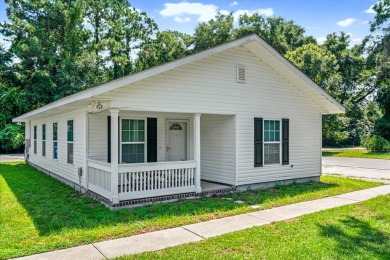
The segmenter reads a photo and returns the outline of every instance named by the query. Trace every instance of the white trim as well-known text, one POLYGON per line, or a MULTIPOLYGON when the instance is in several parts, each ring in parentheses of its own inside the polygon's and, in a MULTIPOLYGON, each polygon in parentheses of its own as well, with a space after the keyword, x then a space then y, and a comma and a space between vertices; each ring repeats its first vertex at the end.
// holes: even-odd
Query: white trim
POLYGON ((166 161, 169 161, 168 153, 167 148, 169 144, 169 123, 171 122, 186 123, 186 156, 185 160, 189 160, 190 158, 190 130, 189 132, 190 127, 189 120, 187 119, 168 119, 168 117, 165 121, 165 135, 166 140, 165 145, 165 153, 166 161))
POLYGON ((54 161, 58 162, 58 121, 54 121, 56 122, 52 122, 52 133, 51 137, 52 135, 51 141, 52 139, 52 157, 53 161, 54 161), (56 124, 57 126, 57 140, 54 140, 53 135, 54 137, 54 124, 56 124), (57 158, 54 158, 54 142, 56 142, 57 144, 57 158))
POLYGON ((277 51, 270 45, 261 38, 259 36, 255 35, 256 36, 257 36, 255 40, 261 45, 266 48, 269 52, 273 54, 273 56, 277 58, 285 65, 296 74, 299 76, 322 95, 325 98, 333 104, 343 113, 345 113, 345 107, 342 105, 331 96, 314 82, 313 80, 304 73, 291 62, 288 60, 281 54, 277 51))
POLYGON ((263 118, 263 125, 262 123, 263 129, 262 128, 263 134, 263 165, 269 167, 282 165, 282 148, 281 144, 282 132, 282 119, 277 119, 263 118), (265 133, 264 129, 265 125, 265 121, 279 121, 279 141, 265 141, 265 133), (279 163, 270 163, 266 164, 265 161, 265 146, 266 142, 268 144, 279 144, 279 163))
POLYGON ((147 118, 145 117, 119 117, 119 141, 120 145, 119 150, 119 158, 120 164, 134 164, 132 163, 126 163, 122 161, 122 144, 144 144, 144 163, 147 163, 147 118), (144 122, 144 142, 123 142, 122 139, 122 120, 143 120, 144 122))
POLYGON ((87 111, 86 111, 84 115, 85 117, 85 136, 84 134, 85 141, 85 145, 84 149, 85 153, 85 171, 84 169, 85 177, 85 181, 84 186, 88 191, 89 187, 89 175, 88 166, 89 148, 89 115, 87 111))
MULTIPOLYGON (((177 60, 154 67, 141 72, 117 79, 90 89, 79 92, 70 96, 66 97, 34 110, 17 117, 12 120, 14 122, 24 122, 29 118, 37 114, 68 104, 76 102, 81 100, 93 98, 98 95, 150 77, 184 65, 210 56, 234 47, 240 46, 254 41, 261 45, 306 82, 321 94, 326 99, 333 104, 339 109, 339 112, 345 112, 345 108, 316 84, 305 74, 296 67, 256 34, 254 34, 218 46, 177 60)), ((328 110, 324 107, 325 110, 328 110)))
MULTIPOLYGON (((66 119, 66 153, 67 157, 66 158, 66 162, 69 166, 70 165, 74 166, 74 137, 75 121, 73 117, 72 118, 66 119), (72 157, 72 163, 69 163, 68 159, 69 157, 68 150, 68 144, 71 143, 72 143, 73 146, 72 147, 73 152, 72 157), (72 121, 72 141, 68 141, 68 122, 71 121, 72 121)), ((58 138, 58 132, 57 134, 57 140, 58 138)), ((58 154, 57 155, 58 157, 58 154)))

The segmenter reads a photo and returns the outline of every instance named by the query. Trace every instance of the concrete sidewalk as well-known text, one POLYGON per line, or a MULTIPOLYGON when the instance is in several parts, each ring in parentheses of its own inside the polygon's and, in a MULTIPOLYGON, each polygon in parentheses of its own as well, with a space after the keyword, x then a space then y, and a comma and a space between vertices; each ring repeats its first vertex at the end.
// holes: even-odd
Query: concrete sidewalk
POLYGON ((293 204, 285 206, 219 219, 179 227, 123 238, 117 239, 56 251, 24 257, 18 259, 101 259, 118 257, 120 256, 158 250, 183 244, 200 241, 208 238, 252 227, 266 225, 276 221, 281 221, 320 211, 345 205, 349 205, 370 199, 380 195, 390 194, 390 185, 386 185, 378 187, 339 195, 321 199, 293 204))

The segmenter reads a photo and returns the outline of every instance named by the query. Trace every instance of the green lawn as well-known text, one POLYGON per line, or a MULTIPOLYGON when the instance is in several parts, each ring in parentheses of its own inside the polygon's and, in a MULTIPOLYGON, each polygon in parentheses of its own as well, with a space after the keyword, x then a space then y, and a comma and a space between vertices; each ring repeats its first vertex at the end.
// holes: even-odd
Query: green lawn
POLYGON ((258 191, 250 191, 242 193, 230 194, 225 197, 202 198, 197 200, 185 200, 176 202, 115 211, 111 211, 95 200, 82 196, 69 187, 23 163, 0 164, 0 259, 26 255, 116 238, 169 228, 258 210, 247 206, 251 204, 259 204, 261 209, 274 207, 302 201, 315 199, 377 186, 382 184, 337 177, 324 176, 321 183, 295 184, 258 191), (244 204, 234 203, 236 199, 244 200, 244 204))
POLYGON ((381 159, 385 159, 390 160, 390 152, 385 152, 381 153, 377 152, 370 152, 364 149, 354 149, 348 150, 350 149, 342 150, 338 150, 324 149, 322 153, 323 156, 347 157, 358 158, 362 158, 381 159))
POLYGON ((390 259, 390 195, 378 197, 355 205, 351 205, 307 215, 301 217, 264 226, 247 229, 198 242, 154 252, 120 258, 127 259, 390 259))

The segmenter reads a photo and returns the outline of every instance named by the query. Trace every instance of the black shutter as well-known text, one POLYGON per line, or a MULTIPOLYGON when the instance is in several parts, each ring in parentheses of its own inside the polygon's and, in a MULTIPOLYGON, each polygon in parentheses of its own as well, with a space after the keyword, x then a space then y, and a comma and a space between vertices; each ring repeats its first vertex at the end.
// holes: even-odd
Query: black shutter
POLYGON ((108 116, 108 134, 107 138, 108 142, 107 147, 107 154, 108 158, 107 156, 108 163, 111 163, 111 116, 108 116))
POLYGON ((157 118, 147 118, 147 162, 157 162, 157 118))
POLYGON ((263 166, 263 118, 254 118, 254 165, 255 167, 259 167, 263 166))
POLYGON ((285 165, 289 164, 289 119, 282 119, 282 164, 285 165))

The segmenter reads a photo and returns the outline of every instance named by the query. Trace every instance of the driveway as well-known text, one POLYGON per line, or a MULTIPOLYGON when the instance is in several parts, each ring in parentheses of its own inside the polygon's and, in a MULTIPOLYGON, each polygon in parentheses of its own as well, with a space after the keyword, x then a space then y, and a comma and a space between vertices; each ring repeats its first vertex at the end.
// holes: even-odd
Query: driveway
POLYGON ((373 159, 359 158, 331 157, 322 157, 322 169, 324 174, 338 174, 349 177, 355 177, 364 179, 375 180, 380 180, 385 182, 390 183, 390 160, 373 159))
POLYGON ((24 161, 24 154, 0 154, 0 163, 3 162, 11 162, 20 161, 24 161))

